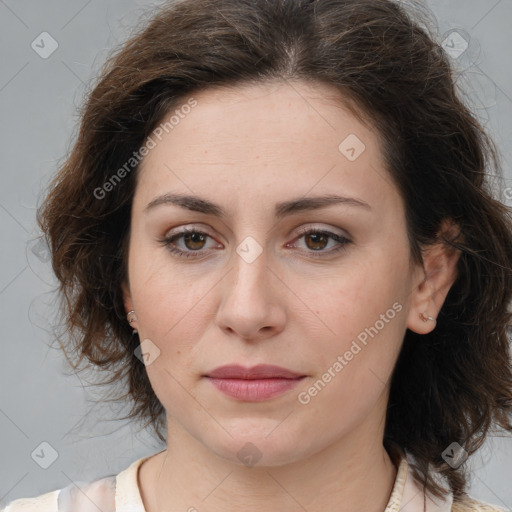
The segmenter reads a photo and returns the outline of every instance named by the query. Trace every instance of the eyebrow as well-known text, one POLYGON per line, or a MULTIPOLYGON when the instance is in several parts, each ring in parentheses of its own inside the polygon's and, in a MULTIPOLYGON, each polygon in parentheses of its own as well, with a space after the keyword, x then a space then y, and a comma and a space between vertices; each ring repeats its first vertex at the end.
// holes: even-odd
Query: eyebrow
MULTIPOLYGON (((307 197, 303 197, 275 204, 274 215, 278 219, 301 212, 314 210, 324 208, 338 204, 363 208, 367 210, 372 210, 369 204, 359 199, 330 194, 330 195, 307 197)), ((220 206, 208 200, 198 196, 173 193, 166 193, 155 198, 144 208, 144 214, 161 205, 175 205, 188 210, 218 217, 223 218, 227 217, 227 212, 220 206)))

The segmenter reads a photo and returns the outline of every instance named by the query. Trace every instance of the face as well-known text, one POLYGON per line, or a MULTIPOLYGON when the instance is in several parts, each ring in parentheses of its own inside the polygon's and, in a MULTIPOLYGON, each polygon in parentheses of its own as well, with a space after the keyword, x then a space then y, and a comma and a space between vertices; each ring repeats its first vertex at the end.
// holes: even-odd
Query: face
POLYGON ((403 202, 385 167, 378 134, 344 108, 331 87, 296 82, 250 85, 231 89, 214 87, 196 94, 171 127, 154 133, 152 147, 141 163, 133 202, 128 265, 129 284, 124 287, 126 310, 135 309, 140 339, 148 356, 146 369, 154 391, 166 409, 169 424, 220 457, 240 463, 239 449, 258 451, 262 464, 279 465, 303 459, 346 439, 382 434, 388 395, 389 380, 402 343, 418 273, 410 258, 403 202), (282 366, 301 377, 296 379, 216 380, 209 375, 221 365, 238 365, 249 368, 262 364, 282 366), (177 196, 193 196, 196 200, 181 199, 177 196))

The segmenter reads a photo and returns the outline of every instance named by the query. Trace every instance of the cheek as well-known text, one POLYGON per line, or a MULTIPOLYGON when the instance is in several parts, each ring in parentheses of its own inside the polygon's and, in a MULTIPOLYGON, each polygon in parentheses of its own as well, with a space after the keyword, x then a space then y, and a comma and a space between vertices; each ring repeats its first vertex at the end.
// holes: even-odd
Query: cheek
POLYGON ((407 261, 407 252, 397 255, 395 250, 395 255, 376 253, 376 257, 350 266, 340 272, 321 290, 305 298, 304 302, 313 304, 317 320, 311 323, 310 335, 315 332, 315 346, 321 349, 314 352, 315 366, 322 373, 331 371, 320 380, 331 380, 333 384, 328 383, 332 393, 339 394, 339 398, 350 402, 355 400, 354 407, 359 399, 372 400, 381 392, 393 369, 405 331, 405 325, 407 274, 403 269, 407 261))
POLYGON ((180 279, 161 278, 150 283, 146 281, 137 294, 137 311, 143 337, 151 339, 175 367, 176 365, 176 357, 187 359, 195 343, 202 338, 206 320, 211 314, 208 305, 207 294, 212 285, 211 283, 195 282, 192 286, 180 279))
MULTIPOLYGON (((395 302, 402 304, 407 294, 406 290, 409 283, 405 269, 405 257, 388 255, 382 252, 377 252, 370 258, 361 258, 342 267, 331 273, 329 279, 320 279, 321 288, 315 287, 312 293, 307 293, 308 288, 304 287, 301 296, 306 304, 311 304, 310 311, 315 313, 319 324, 324 325, 327 336, 346 341, 355 337, 366 328, 373 325, 392 307, 395 302)), ((388 316, 392 316, 394 321, 396 311, 391 309, 388 316)))
POLYGON ((336 334, 327 337, 323 336, 316 340, 314 351, 309 351, 308 357, 311 367, 317 370, 300 391, 299 402, 306 408, 306 412, 321 415, 325 423, 331 425, 335 430, 339 428, 347 430, 354 428, 375 409, 378 403, 383 401, 387 393, 387 388, 400 348, 403 336, 402 325, 405 310, 399 302, 375 297, 375 303, 369 302, 367 308, 354 307, 345 293, 336 310, 330 312, 331 324, 336 334))
MULTIPOLYGON (((198 367, 205 367, 198 364, 202 357, 196 342, 203 338, 205 319, 209 316, 207 294, 213 285, 208 278, 199 278, 189 279, 168 264, 154 262, 150 267, 146 267, 141 263, 138 267, 133 269, 132 293, 140 327, 139 332, 140 340, 149 339, 157 348, 158 357, 150 364, 146 366, 146 371, 152 387, 168 414, 180 416, 180 411, 186 410, 191 413, 197 403, 193 398, 195 394, 194 385, 198 367)), ((134 258, 134 268, 138 260, 134 258)), ((196 414, 202 413, 199 407, 196 414)))
POLYGON ((172 331, 181 322, 188 323, 190 316, 194 315, 204 307, 204 299, 213 284, 211 274, 205 270, 195 273, 189 268, 183 270, 183 264, 176 263, 166 250, 160 247, 152 247, 144 238, 138 245, 135 238, 131 250, 129 263, 130 285, 135 307, 141 324, 159 338, 172 331))
POLYGON ((157 346, 160 353, 158 360, 146 368, 151 379, 161 367, 168 368, 171 373, 181 379, 194 355, 193 348, 196 341, 201 339, 205 321, 209 314, 207 296, 210 289, 215 285, 213 278, 207 273, 202 277, 180 272, 178 268, 163 251, 151 251, 135 250, 130 258, 130 287, 139 325, 139 336, 141 340, 148 339, 157 346))

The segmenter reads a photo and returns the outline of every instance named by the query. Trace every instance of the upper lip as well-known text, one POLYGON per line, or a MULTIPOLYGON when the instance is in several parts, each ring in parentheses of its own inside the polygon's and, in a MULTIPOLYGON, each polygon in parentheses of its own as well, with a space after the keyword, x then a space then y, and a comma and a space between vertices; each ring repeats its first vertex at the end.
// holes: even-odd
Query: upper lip
POLYGON ((300 374, 279 366, 264 364, 260 364, 251 368, 247 368, 240 365, 227 365, 219 367, 205 375, 208 377, 214 378, 237 379, 255 379, 276 378, 295 379, 304 376, 300 374))

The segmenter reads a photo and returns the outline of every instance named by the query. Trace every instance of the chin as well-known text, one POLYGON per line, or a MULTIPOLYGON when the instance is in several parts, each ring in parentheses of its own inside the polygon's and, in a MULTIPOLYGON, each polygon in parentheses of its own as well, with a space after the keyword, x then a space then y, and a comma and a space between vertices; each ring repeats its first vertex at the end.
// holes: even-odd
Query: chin
POLYGON ((223 459, 247 467, 270 467, 281 466, 295 462, 307 456, 305 443, 291 434, 289 429, 284 428, 274 421, 266 421, 258 427, 253 425, 244 429, 241 425, 234 429, 227 429, 233 437, 225 436, 221 444, 209 443, 210 449, 223 459))

